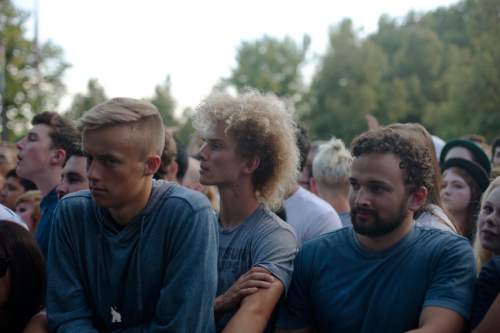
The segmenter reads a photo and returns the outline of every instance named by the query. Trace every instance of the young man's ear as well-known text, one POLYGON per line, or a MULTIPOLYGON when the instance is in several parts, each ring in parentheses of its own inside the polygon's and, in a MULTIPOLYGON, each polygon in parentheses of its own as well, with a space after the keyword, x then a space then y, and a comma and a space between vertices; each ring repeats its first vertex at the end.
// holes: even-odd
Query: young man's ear
POLYGON ((66 152, 64 149, 58 148, 59 149, 55 149, 50 160, 50 163, 53 165, 59 165, 62 167, 64 166, 66 159, 66 152))
POLYGON ((156 155, 152 155, 148 156, 145 164, 144 173, 145 176, 150 176, 155 174, 159 168, 161 164, 161 160, 160 156, 156 155))
POLYGON ((246 161, 244 166, 243 171, 246 174, 251 174, 259 167, 260 163, 260 159, 259 157, 255 157, 246 161))
POLYGON ((309 180, 309 187, 310 191, 318 196, 319 196, 318 184, 317 180, 313 177, 310 177, 309 180))
POLYGON ((425 186, 421 186, 415 190, 410 196, 409 207, 410 210, 414 212, 416 211, 425 205, 427 199, 428 191, 426 187, 425 186))

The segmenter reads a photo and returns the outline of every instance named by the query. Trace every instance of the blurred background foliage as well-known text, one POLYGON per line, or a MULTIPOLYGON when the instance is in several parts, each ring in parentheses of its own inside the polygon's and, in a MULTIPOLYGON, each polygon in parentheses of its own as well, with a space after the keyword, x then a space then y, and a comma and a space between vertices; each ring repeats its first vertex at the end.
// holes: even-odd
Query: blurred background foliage
MULTIPOLYGON (((433 133, 446 139, 472 133, 481 134, 489 140, 500 134, 500 0, 465 0, 452 6, 423 13, 410 12, 404 18, 380 17, 377 31, 364 36, 349 18, 333 25, 329 32, 329 44, 327 50, 315 60, 315 69, 310 79, 306 80, 303 73, 304 66, 311 62, 309 53, 310 37, 304 36, 300 42, 287 37, 281 39, 266 35, 256 40, 242 41, 236 52, 236 63, 228 77, 221 79, 213 88, 231 91, 241 91, 249 87, 265 92, 270 91, 288 100, 296 117, 307 126, 313 139, 327 139, 333 135, 349 142, 356 135, 367 129, 366 115, 371 114, 382 124, 394 122, 420 122, 433 133)), ((62 77, 69 64, 65 62, 61 48, 49 42, 39 46, 26 37, 25 25, 28 14, 17 10, 9 0, 2 0, 0 10, 0 42, 5 56, 0 61, 4 83, 3 108, 8 119, 9 138, 23 134, 33 114, 45 110, 56 110, 61 96, 65 93, 62 77)), ((166 124, 176 130, 180 141, 187 145, 192 128, 190 121, 194 109, 188 108, 180 115, 176 113, 176 102, 171 90, 172 82, 167 74, 165 81, 154 88, 152 96, 144 98, 158 107, 166 124)), ((75 95, 67 114, 74 119, 96 104, 106 100, 106 93, 96 78, 88 82, 86 92, 75 95)))

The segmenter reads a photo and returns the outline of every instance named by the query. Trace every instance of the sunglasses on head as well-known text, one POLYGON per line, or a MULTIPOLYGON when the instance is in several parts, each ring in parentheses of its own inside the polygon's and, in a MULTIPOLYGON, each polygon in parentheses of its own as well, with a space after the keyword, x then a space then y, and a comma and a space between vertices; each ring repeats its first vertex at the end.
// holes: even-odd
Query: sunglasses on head
POLYGON ((0 257, 0 278, 1 278, 6 274, 7 270, 8 267, 10 262, 10 258, 4 257, 0 257))

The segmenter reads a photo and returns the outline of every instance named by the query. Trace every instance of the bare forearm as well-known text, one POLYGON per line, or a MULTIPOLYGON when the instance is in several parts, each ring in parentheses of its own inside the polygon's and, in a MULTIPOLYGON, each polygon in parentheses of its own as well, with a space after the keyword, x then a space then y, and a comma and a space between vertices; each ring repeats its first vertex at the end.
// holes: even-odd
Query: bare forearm
POLYGON ((277 278, 269 289, 261 289, 256 293, 246 297, 242 302, 240 307, 236 313, 231 319, 223 331, 223 333, 252 333, 263 332, 280 297, 284 289, 283 284, 277 278))

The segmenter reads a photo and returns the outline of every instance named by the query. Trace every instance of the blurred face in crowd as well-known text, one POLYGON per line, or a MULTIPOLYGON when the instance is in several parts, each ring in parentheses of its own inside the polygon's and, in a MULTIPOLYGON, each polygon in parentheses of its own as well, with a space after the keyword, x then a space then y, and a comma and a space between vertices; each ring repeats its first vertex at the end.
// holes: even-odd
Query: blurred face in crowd
POLYGON ((478 218, 479 235, 481 243, 483 247, 493 252, 497 255, 500 254, 500 187, 496 187, 486 199, 478 218))
POLYGON ((17 143, 18 153, 18 158, 16 171, 19 176, 28 180, 35 181, 39 175, 43 175, 46 169, 50 167, 55 149, 51 149, 52 141, 49 135, 50 131, 50 127, 44 124, 38 124, 33 127, 24 138, 17 143))
POLYGON ((358 234, 370 237, 375 237, 388 234, 401 226, 407 217, 409 212, 408 206, 409 198, 403 179, 403 172, 399 167, 400 159, 393 154, 387 153, 367 153, 353 159, 352 166, 352 175, 350 179, 351 188, 349 197, 351 208, 351 216, 353 227, 358 234))
POLYGON ((496 147, 492 159, 492 163, 493 167, 500 167, 500 147, 496 147))
POLYGON ((442 182, 440 194, 443 204, 448 211, 453 214, 462 213, 466 212, 468 206, 471 199, 471 190, 467 183, 461 176, 457 174, 454 168, 450 168, 444 171, 442 182))
POLYGON ((200 163, 197 159, 190 157, 189 160, 188 168, 186 172, 185 176, 182 181, 181 185, 203 193, 204 187, 200 182, 200 163))
POLYGON ((470 161, 474 161, 474 157, 470 150, 464 147, 458 146, 454 146, 456 147, 451 148, 446 155, 445 160, 447 160, 453 158, 458 158, 465 159, 470 161))
POLYGON ((20 182, 19 178, 15 177, 8 177, 5 182, 3 187, 0 193, 0 202, 4 205, 13 210, 15 210, 16 205, 16 201, 19 196, 25 192, 23 187, 20 182))
POLYGON ((213 134, 205 138, 205 142, 202 146, 198 155, 200 158, 200 180, 201 184, 222 186, 236 183, 240 176, 245 166, 245 161, 236 151, 236 144, 235 140, 224 133, 224 125, 220 121, 217 125, 213 134))
POLYGON ((87 130, 83 136, 83 148, 87 158, 87 176, 91 193, 96 202, 103 207, 108 208, 110 212, 122 210, 132 206, 136 206, 137 202, 141 202, 151 194, 146 191, 153 176, 146 166, 148 158, 143 156, 142 150, 132 138, 131 130, 128 126, 117 125, 93 130, 87 130))
POLYGON ((73 156, 68 159, 65 165, 61 176, 61 180, 57 187, 57 193, 59 198, 62 198, 66 194, 75 192, 89 188, 87 174, 87 161, 86 157, 80 156, 73 156))
POLYGON ((4 175, 10 170, 15 167, 15 149, 8 147, 4 145, 0 145, 0 172, 3 176, 4 175))
POLYGON ((32 232, 35 230, 37 221, 34 220, 34 204, 36 203, 25 201, 23 201, 18 204, 15 209, 16 214, 25 222, 28 227, 28 229, 32 232))

